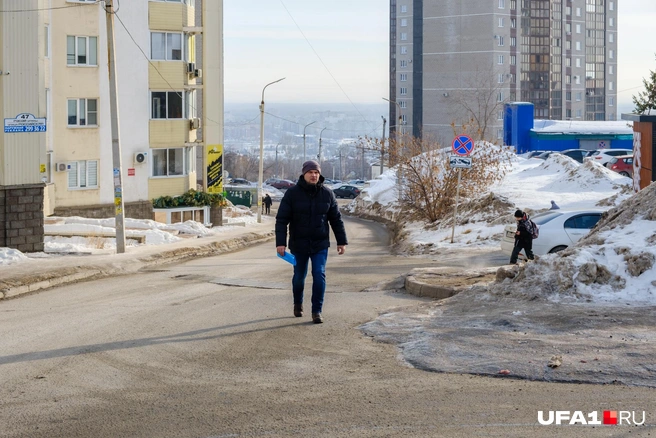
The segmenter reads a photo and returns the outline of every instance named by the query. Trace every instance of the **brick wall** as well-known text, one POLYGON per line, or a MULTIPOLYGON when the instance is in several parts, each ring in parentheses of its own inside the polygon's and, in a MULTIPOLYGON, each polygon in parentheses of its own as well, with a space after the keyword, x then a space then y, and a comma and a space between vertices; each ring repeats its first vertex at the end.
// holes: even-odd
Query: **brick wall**
POLYGON ((44 193, 44 185, 24 185, 20 186, 0 186, 0 246, 13 248, 23 252, 33 252, 44 251, 44 215, 43 211, 44 193))
MULTIPOLYGON (((71 207, 56 207, 54 210, 54 216, 67 217, 75 216, 98 219, 115 217, 114 204, 107 204, 105 205, 98 205, 71 207)), ((126 218, 141 219, 153 219, 153 209, 151 201, 138 201, 140 202, 124 203, 125 215, 126 218)))

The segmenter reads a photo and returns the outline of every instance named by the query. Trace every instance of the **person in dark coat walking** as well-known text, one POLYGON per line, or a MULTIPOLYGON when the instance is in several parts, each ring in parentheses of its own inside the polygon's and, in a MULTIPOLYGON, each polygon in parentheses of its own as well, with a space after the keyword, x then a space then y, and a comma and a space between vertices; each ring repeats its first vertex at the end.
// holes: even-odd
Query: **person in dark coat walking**
POLYGON ((270 209, 273 202, 272 199, 269 194, 266 194, 263 200, 263 202, 265 209, 265 214, 270 214, 270 209))
POLYGON ((312 319, 314 323, 323 323, 322 310, 326 287, 325 270, 330 243, 329 236, 331 227, 336 238, 338 255, 344 254, 348 243, 344 226, 334 193, 328 188, 324 186, 319 163, 310 159, 303 164, 302 173, 296 185, 288 189, 281 200, 276 217, 275 233, 276 237, 276 250, 279 255, 284 255, 287 244, 287 231, 289 227, 289 249, 296 259, 292 281, 294 308, 294 316, 299 317, 303 316, 303 302, 304 286, 309 263, 311 260, 313 281, 312 288, 312 319))
POLYGON ((510 264, 516 264, 518 259, 519 254, 522 249, 525 251, 526 257, 530 260, 534 260, 534 255, 532 251, 532 243, 533 237, 528 224, 529 218, 525 213, 518 209, 515 213, 514 216, 517 223, 517 230, 515 234, 515 240, 513 249, 510 260, 510 264))

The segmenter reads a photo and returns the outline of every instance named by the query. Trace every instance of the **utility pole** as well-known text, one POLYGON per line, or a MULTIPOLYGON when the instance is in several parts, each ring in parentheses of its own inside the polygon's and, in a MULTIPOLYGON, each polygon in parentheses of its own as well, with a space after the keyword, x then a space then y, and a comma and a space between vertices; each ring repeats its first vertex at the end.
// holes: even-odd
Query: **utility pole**
POLYGON ((382 175, 384 171, 384 165, 385 145, 385 134, 386 120, 384 116, 381 116, 383 121, 383 128, 382 137, 381 148, 380 169, 380 174, 382 175))
POLYGON ((113 168, 114 195, 116 239, 116 249, 117 253, 125 253, 124 206, 122 182, 122 167, 121 150, 119 138, 120 137, 119 116, 117 96, 117 85, 115 55, 114 24, 114 19, 113 0, 105 0, 106 22, 108 49, 109 77, 110 105, 111 130, 112 144, 113 168))
POLYGON ((361 179, 363 180, 367 179, 365 173, 365 148, 363 144, 361 151, 361 179))
POLYGON ((320 165, 321 163, 322 145, 322 134, 325 129, 328 129, 324 127, 321 131, 320 134, 319 147, 319 151, 317 156, 317 160, 320 165))

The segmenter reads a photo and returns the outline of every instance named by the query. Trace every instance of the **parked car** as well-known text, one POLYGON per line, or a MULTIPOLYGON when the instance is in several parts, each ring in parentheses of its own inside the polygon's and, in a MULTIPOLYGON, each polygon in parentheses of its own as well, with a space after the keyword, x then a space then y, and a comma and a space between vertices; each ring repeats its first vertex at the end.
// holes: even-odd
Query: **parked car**
POLYGON ((352 180, 348 181, 348 184, 352 185, 361 186, 359 185, 363 185, 367 182, 364 180, 355 179, 357 180, 352 180))
POLYGON ((277 189, 287 189, 294 186, 296 184, 292 181, 283 179, 273 179, 272 181, 267 183, 269 185, 277 189))
POLYGON ((597 162, 607 167, 607 165, 614 157, 630 155, 632 156, 634 150, 628 149, 603 149, 594 151, 588 158, 597 162))
POLYGON ((357 197, 361 192, 360 188, 350 185, 344 185, 332 190, 337 198, 348 198, 353 199, 357 197))
POLYGON ((625 155, 613 157, 607 165, 609 169, 619 173, 620 175, 632 178, 633 176, 633 155, 625 155))
POLYGON ((588 154, 589 150, 579 149, 567 149, 569 150, 557 151, 549 151, 545 152, 533 158, 547 159, 551 154, 558 153, 572 158, 580 163, 583 163, 583 158, 588 154))
MULTIPOLYGON (((592 209, 588 210, 571 211, 553 210, 530 217, 539 227, 539 237, 533 240, 533 252, 537 255, 559 252, 574 244, 588 233, 597 223, 603 214, 603 210, 592 209)), ((501 242, 501 250, 510 257, 514 246, 514 239, 517 228, 516 223, 505 227, 501 242)))
POLYGON ((247 185, 249 186, 253 184, 249 181, 243 178, 232 178, 230 182, 231 184, 236 185, 247 185))
POLYGON ((533 158, 539 158, 538 156, 546 152, 553 152, 551 151, 538 150, 536 151, 531 151, 528 153, 526 158, 528 159, 533 158))

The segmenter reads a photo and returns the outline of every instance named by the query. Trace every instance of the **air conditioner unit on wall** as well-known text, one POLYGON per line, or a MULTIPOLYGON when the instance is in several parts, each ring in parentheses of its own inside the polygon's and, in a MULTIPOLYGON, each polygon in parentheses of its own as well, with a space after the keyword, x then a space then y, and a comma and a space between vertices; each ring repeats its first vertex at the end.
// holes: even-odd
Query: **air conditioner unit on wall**
POLYGON ((134 164, 142 164, 146 162, 147 157, 148 153, 146 152, 136 152, 134 155, 133 162, 134 160, 134 164))
POLYGON ((64 172, 69 170, 70 169, 70 165, 67 164, 69 163, 56 163, 55 166, 55 170, 58 172, 64 172))
POLYGON ((195 69, 193 76, 197 78, 202 78, 202 69, 195 69))
POLYGON ((196 69, 195 63, 191 62, 190 61, 187 65, 187 73, 189 74, 193 74, 196 69))
POLYGON ((193 118, 189 120, 190 122, 190 129, 198 129, 200 126, 200 118, 193 118))

